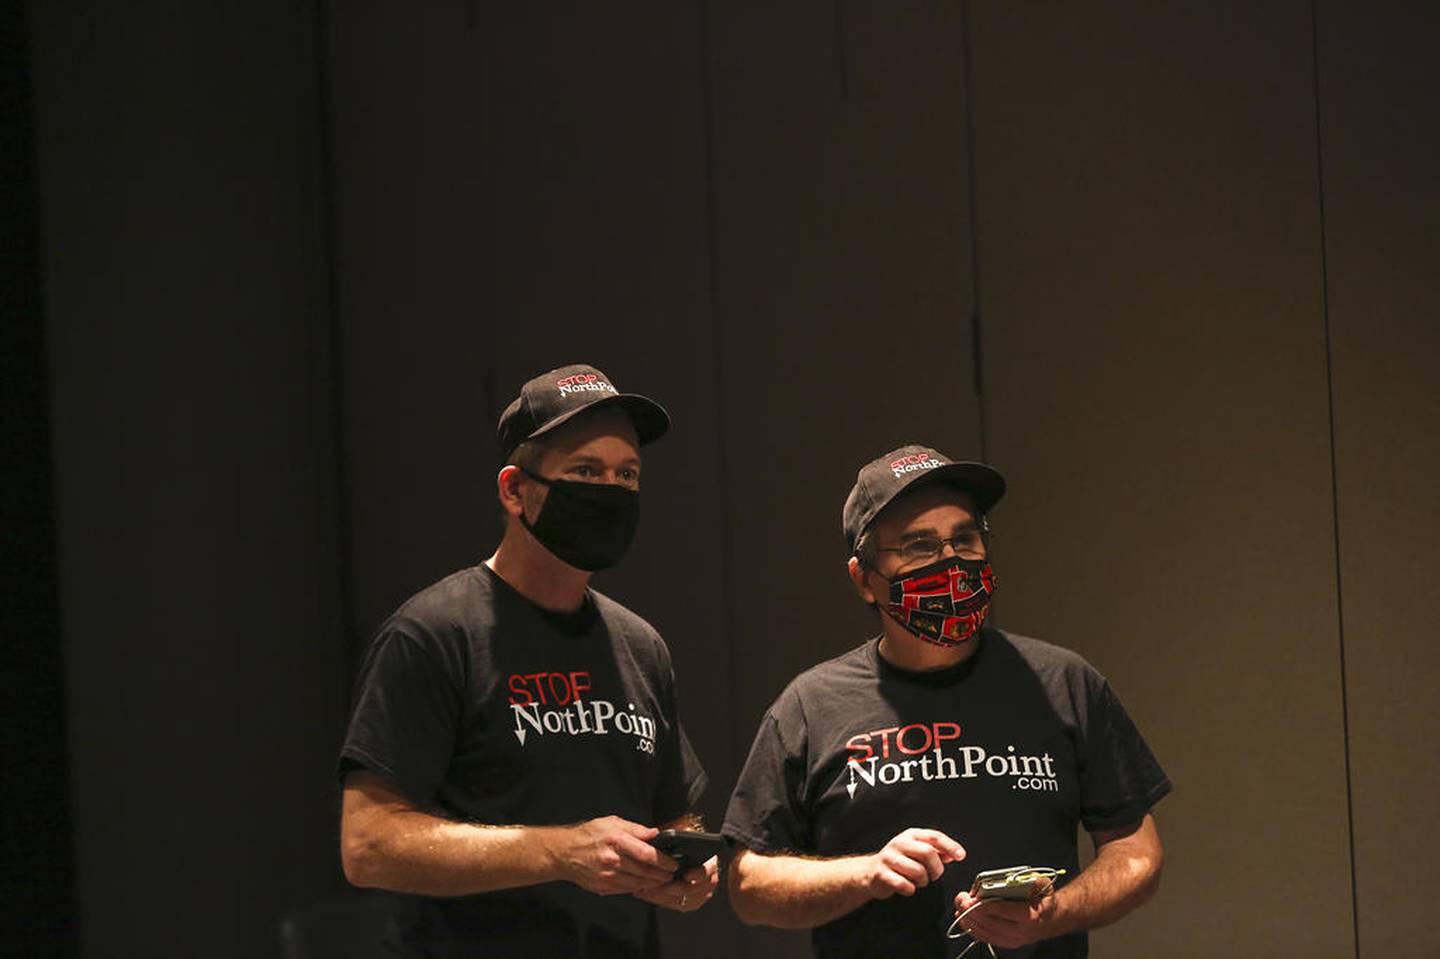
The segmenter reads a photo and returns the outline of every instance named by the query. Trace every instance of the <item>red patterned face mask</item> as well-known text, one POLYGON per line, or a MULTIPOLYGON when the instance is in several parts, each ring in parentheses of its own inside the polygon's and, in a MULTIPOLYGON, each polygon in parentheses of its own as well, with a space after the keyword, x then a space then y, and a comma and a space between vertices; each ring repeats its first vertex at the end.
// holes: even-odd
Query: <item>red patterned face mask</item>
POLYGON ((890 596, 884 610, 902 626, 921 639, 945 647, 956 646, 972 637, 984 623, 996 585, 996 576, 986 560, 967 560, 952 556, 901 574, 890 581, 890 596))

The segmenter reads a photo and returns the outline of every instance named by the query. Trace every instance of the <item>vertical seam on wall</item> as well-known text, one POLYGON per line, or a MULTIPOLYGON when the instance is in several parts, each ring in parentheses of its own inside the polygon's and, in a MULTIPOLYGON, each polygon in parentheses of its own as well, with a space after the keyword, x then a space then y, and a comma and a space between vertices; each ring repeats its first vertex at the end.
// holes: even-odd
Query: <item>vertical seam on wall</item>
POLYGON ((333 518, 336 550, 336 583, 340 608, 341 701, 348 707, 359 644, 355 622, 352 546, 348 517, 350 494, 346 463, 342 338, 337 300, 338 280, 335 259, 335 207, 333 189, 334 174, 328 89, 328 62, 326 0, 300 0, 309 13, 304 17, 310 31, 311 74, 310 121, 312 126, 311 171, 307 186, 310 194, 319 277, 315 298, 325 346, 330 397, 329 411, 333 476, 333 518))
POLYGON ((1338 483, 1338 462, 1336 438, 1333 359, 1333 343, 1328 300, 1328 241, 1326 217, 1323 142, 1320 81, 1317 3, 1311 0, 1312 56, 1318 215, 1320 224, 1321 300, 1325 348, 1334 548, 1341 705, 1352 909, 1352 933, 1355 956, 1360 956, 1360 939, 1352 768, 1351 764, 1347 674, 1345 652, 1345 632, 1338 483))
MULTIPOLYGON (((484 56, 479 0, 466 0, 464 15, 465 72, 463 94, 463 146, 466 170, 483 170, 482 94, 481 87, 485 77, 479 67, 484 61, 484 56)), ((487 483, 494 489, 495 477, 504 465, 498 442, 498 421, 509 400, 500 393, 502 383, 500 366, 496 349, 486 350, 479 369, 479 402, 487 423, 497 427, 486 434, 490 456, 486 463, 490 470, 476 480, 482 490, 487 483)), ((489 540, 498 544, 504 536, 505 529, 496 500, 492 499, 480 511, 480 520, 486 524, 481 530, 488 534, 493 530, 489 540)), ((472 224, 482 222, 484 214, 474 186, 477 177, 466 178, 466 194, 462 202, 468 204, 475 214, 471 219, 472 224)), ((477 235, 472 245, 479 250, 484 244, 477 235)), ((493 312, 482 309, 482 314, 493 312)))
POLYGON ((31 724, 11 723, 2 743, 7 769, 24 785, 6 790, 0 812, 6 819, 6 832, 18 827, 23 838, 7 839, 4 879, 7 885, 32 869, 44 869, 42 881, 17 887, 26 893, 7 895, 3 912, 12 938, 64 957, 79 956, 85 941, 81 910, 76 811, 73 687, 66 672, 67 633, 62 602, 60 504, 54 385, 47 291, 40 138, 36 21, 32 6, 20 5, 6 12, 0 25, 5 93, 0 99, 0 119, 8 135, 0 151, 0 167, 6 171, 0 300, 8 314, 1 340, 7 367, 19 366, 6 385, 7 415, 3 440, 7 457, 24 457, 29 467, 6 469, 6 511, 21 507, 28 513, 21 522, 7 515, 5 549, 7 600, 3 626, 25 632, 23 640, 7 641, 3 662, 6 705, 40 710, 31 724), (19 741, 31 746, 13 749, 19 741))
POLYGON ((981 297, 976 177, 973 81, 969 0, 961 3, 962 55, 964 66, 964 88, 963 107, 965 113, 967 178, 970 248, 972 359, 973 367, 973 384, 977 405, 979 444, 979 457, 982 462, 989 462, 983 370, 983 343, 981 319, 981 297))
MULTIPOLYGON (((707 0, 701 0, 699 29, 705 194, 707 296, 711 322, 712 354, 715 359, 714 398, 720 529, 719 544, 722 645, 725 650, 727 701, 735 704, 740 663, 734 604, 733 545, 730 501, 731 495, 724 367, 725 361, 718 287, 718 244, 715 145, 715 96, 710 28, 710 5, 707 0)), ((744 746, 738 717, 731 709, 728 736, 731 759, 739 757, 744 746)))

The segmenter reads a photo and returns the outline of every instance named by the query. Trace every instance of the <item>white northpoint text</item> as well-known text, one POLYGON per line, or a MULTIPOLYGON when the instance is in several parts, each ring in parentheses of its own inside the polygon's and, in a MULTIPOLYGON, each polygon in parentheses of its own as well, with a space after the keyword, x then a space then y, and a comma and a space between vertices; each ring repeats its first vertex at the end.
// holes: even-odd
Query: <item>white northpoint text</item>
POLYGON ((852 799, 860 782, 872 787, 893 785, 902 782, 966 779, 976 779, 983 775, 995 778, 1010 777, 1013 790, 1058 792, 1059 787, 1054 765, 1054 758, 1047 753, 1038 756, 1016 754, 1014 746, 1008 746, 1006 754, 989 755, 981 746, 957 746, 959 757, 946 756, 939 745, 929 753, 913 758, 888 760, 872 755, 863 760, 852 758, 847 762, 849 780, 846 787, 852 799))
POLYGON ((515 733, 522 747, 531 733, 542 735, 608 735, 612 731, 637 737, 640 751, 652 752, 656 735, 656 724, 654 719, 636 711, 633 703, 627 704, 627 710, 617 710, 614 704, 606 700, 584 701, 577 698, 567 706, 551 706, 543 709, 539 703, 511 704, 515 719, 515 733))

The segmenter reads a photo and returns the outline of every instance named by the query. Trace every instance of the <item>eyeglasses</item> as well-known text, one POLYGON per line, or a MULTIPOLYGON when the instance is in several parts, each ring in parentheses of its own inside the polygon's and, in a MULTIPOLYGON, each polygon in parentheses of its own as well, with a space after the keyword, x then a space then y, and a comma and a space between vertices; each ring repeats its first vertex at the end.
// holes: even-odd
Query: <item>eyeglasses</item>
POLYGON ((915 565, 935 561, 941 557, 945 545, 950 545, 956 555, 966 559, 979 559, 985 556, 987 531, 977 527, 968 527, 951 537, 945 538, 925 536, 910 540, 897 547, 876 547, 874 552, 888 552, 899 553, 905 565, 915 565))

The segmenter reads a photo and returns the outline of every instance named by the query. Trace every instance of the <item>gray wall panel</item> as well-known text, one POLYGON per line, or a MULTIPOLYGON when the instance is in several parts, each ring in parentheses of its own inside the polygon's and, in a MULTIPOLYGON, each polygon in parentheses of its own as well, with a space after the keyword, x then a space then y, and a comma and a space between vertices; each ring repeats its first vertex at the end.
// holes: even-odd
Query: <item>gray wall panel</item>
POLYGON ((451 571, 476 561, 494 535, 495 516, 485 497, 492 430, 488 399, 493 332, 488 318, 477 316, 477 235, 480 228, 473 114, 476 103, 474 46, 475 24, 462 3, 413 6, 372 3, 330 12, 326 39, 334 208, 335 288, 344 426, 344 472, 356 643, 366 642, 378 625, 407 596, 451 571))
POLYGON ((1440 43, 1440 21, 1431 5, 1394 3, 1357 10, 1343 4, 1321 3, 1317 14, 1326 208, 1327 267, 1333 362, 1339 533, 1352 778, 1360 956, 1409 955, 1431 938, 1425 884, 1414 881, 1413 866, 1440 858, 1440 830, 1434 822, 1432 801, 1440 787, 1440 770, 1431 747, 1440 731, 1433 677, 1440 662, 1433 638, 1433 601, 1440 523, 1434 501, 1440 482, 1440 380, 1440 328, 1436 324, 1440 279, 1440 115, 1433 96, 1440 80, 1434 53, 1440 43))
POLYGON ((87 956, 257 956, 277 952, 279 916, 336 883, 330 763, 342 704, 326 359, 314 300, 317 259, 307 197, 309 52, 300 8, 290 4, 251 5, 224 13, 133 3, 116 12, 101 5, 37 6, 32 10, 47 302, 82 945, 87 956))
POLYGON ((813 4, 764 15, 713 10, 717 221, 716 255, 722 324, 721 364, 726 383, 726 448, 730 466, 744 683, 739 704, 741 724, 751 724, 797 670, 846 650, 876 630, 844 574, 845 551, 839 512, 859 465, 902 442, 929 442, 959 458, 979 452, 969 322, 970 299, 962 70, 958 10, 930 8, 907 15, 836 22, 830 6, 813 4))
POLYGON ((1094 940, 1104 955, 1207 955, 1235 948, 1265 954, 1351 954, 1340 691, 1309 20, 1305 9, 1128 4, 1103 10, 1083 9, 973 7, 976 156, 991 459, 1013 479, 1014 493, 1002 509, 997 548, 1003 623, 1080 650, 1108 675, 1178 786, 1157 812, 1170 861, 1158 901, 1094 940), (1272 886, 1234 879, 1267 873, 1283 862, 1286 881, 1272 886))

